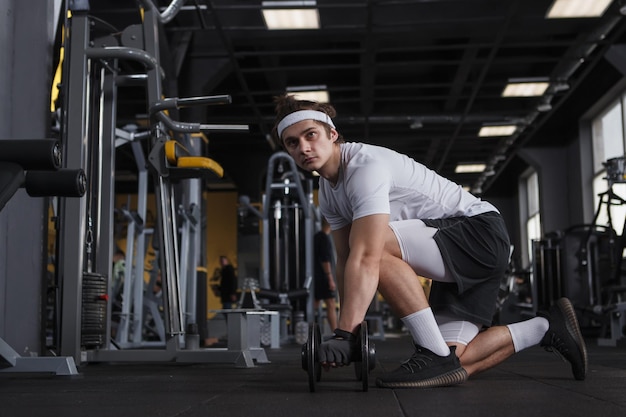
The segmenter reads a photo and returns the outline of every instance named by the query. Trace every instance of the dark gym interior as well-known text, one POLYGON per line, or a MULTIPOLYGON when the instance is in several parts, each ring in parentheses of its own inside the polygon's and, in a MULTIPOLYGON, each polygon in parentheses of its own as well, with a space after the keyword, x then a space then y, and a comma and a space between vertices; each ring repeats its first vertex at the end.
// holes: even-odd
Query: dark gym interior
POLYGON ((0 416, 281 416, 285 415, 432 416, 624 415, 626 375, 626 266, 624 262, 626 209, 626 91, 626 1, 588 0, 572 7, 573 16, 557 16, 557 0, 337 0, 298 1, 224 0, 3 0, 0 13, 0 195, 0 416), (324 310, 314 308, 311 293, 312 234, 320 228, 316 177, 300 170, 269 138, 274 124, 274 97, 287 93, 302 95, 307 91, 326 92, 338 113, 334 123, 346 139, 384 146, 406 154, 499 207, 513 244, 510 266, 500 288, 494 325, 532 318, 562 296, 571 299, 589 352, 589 373, 583 382, 574 379, 568 362, 536 345, 458 386, 426 389, 383 389, 374 384, 377 375, 395 368, 411 353, 411 338, 381 296, 374 299, 366 317, 371 362, 325 372, 313 383, 302 352, 313 322, 324 323, 324 310), (314 11, 318 27, 272 30, 263 12, 278 9, 314 11), (239 285, 236 308, 226 312, 215 289, 220 279, 220 256, 226 256, 235 267, 239 285), (541 92, 504 95, 507 84, 540 85, 541 92))

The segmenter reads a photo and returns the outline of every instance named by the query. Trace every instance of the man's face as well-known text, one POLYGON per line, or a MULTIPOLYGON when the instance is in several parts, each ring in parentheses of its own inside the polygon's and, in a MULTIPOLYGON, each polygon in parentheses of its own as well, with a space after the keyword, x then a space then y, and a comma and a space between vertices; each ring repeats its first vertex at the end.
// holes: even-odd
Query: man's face
POLYGON ((318 170, 324 166, 332 154, 334 144, 338 135, 335 129, 331 129, 329 136, 323 125, 313 120, 303 120, 290 126, 283 131, 281 139, 286 150, 299 167, 307 171, 313 171, 318 170))

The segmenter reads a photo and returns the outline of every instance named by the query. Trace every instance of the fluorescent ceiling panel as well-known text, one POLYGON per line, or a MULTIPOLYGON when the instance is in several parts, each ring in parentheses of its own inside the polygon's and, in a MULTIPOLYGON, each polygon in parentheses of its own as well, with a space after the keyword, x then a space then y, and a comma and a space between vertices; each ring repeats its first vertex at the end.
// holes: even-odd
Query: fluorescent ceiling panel
POLYGON ((305 100, 312 101, 320 103, 329 103, 329 96, 328 91, 324 90, 310 91, 289 91, 289 88, 287 94, 295 97, 299 100, 305 100))
POLYGON ((509 82, 506 86, 502 93, 502 97, 527 97, 540 96, 544 94, 550 84, 549 82, 509 82))
POLYGON ((548 18, 574 18, 597 17, 602 15, 608 7, 612 0, 555 0, 548 12, 546 16, 548 18))
POLYGON ((271 30, 289 30, 316 29, 320 29, 320 22, 318 9, 310 8, 316 6, 316 1, 268 1, 262 3, 263 8, 262 12, 267 27, 271 30))
POLYGON ((509 136, 516 132, 517 125, 500 125, 498 126, 483 126, 480 130, 478 134, 479 137, 484 137, 505 136, 509 136))
POLYGON ((486 167, 486 164, 480 163, 464 163, 466 164, 461 163, 463 164, 458 164, 455 169, 455 173, 480 173, 484 171, 486 167))

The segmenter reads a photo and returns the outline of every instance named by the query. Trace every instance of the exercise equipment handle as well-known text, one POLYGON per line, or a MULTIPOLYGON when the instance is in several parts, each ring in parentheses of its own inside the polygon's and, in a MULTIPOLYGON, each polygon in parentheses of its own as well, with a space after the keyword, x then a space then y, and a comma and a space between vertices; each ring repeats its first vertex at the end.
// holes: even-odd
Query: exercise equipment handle
POLYGON ((275 300, 289 299, 289 300, 306 297, 308 295, 308 291, 306 288, 302 289, 297 289, 285 292, 277 291, 269 289, 259 288, 257 292, 258 296, 264 298, 275 300))
POLYGON ((153 104, 150 108, 150 113, 154 114, 161 111, 177 108, 183 108, 197 106, 231 104, 232 100, 230 95, 216 95, 214 96, 205 96, 182 98, 176 98, 178 97, 164 99, 153 104))
POLYGON ((82 169, 64 169, 56 171, 26 171, 24 188, 31 197, 57 196, 64 197, 81 197, 85 194, 87 185, 86 175, 82 169))
POLYGON ((183 98, 178 98, 178 107, 185 107, 211 105, 231 104, 232 100, 230 95, 217 95, 213 96, 206 96, 183 98))
POLYGON ((0 140, 0 161, 16 163, 26 170, 54 170, 60 168, 62 161, 61 148, 59 142, 54 139, 11 139, 9 140, 0 140))

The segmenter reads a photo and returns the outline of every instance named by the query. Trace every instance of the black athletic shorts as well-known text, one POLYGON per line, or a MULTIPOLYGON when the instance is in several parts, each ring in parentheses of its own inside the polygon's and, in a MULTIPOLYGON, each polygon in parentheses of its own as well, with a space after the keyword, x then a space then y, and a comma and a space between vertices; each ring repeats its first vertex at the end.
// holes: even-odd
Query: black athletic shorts
POLYGON ((499 213, 490 212, 474 216, 423 220, 427 226, 437 228, 434 238, 440 250, 447 269, 455 279, 456 283, 432 282, 429 302, 434 313, 445 313, 478 324, 491 325, 496 306, 496 300, 500 284, 509 262, 510 243, 505 224, 499 213))
POLYGON ((331 290, 328 282, 328 278, 325 276, 322 278, 315 280, 315 284, 314 293, 315 300, 327 300, 325 299, 335 298, 336 294, 335 291, 331 290))

